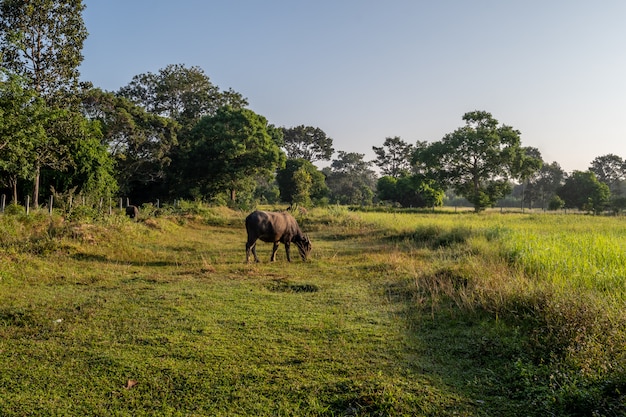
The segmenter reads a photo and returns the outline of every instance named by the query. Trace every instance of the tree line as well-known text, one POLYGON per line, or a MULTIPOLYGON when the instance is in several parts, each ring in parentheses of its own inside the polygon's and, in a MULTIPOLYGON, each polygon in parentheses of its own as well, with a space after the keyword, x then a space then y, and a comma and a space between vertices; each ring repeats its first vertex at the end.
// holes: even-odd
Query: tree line
POLYGON ((156 200, 192 199, 247 207, 258 202, 309 204, 370 204, 381 202, 407 207, 430 207, 461 198, 479 211, 513 195, 528 207, 571 207, 594 211, 623 208, 624 161, 612 154, 596 158, 588 171, 566 174, 556 162, 544 163, 537 148, 521 147, 520 132, 497 121, 488 111, 472 111, 463 116, 464 125, 436 142, 410 144, 398 137, 387 137, 381 147, 372 147, 377 159, 366 162, 364 154, 334 150, 333 141, 321 128, 310 126, 278 127, 248 108, 247 98, 232 89, 222 90, 199 67, 171 64, 154 73, 139 74, 116 92, 105 91, 79 79, 82 46, 88 34, 81 15, 85 7, 81 0, 0 0, 0 185, 16 204, 28 194, 35 209, 46 192, 97 196, 101 199, 124 196, 136 204, 156 200), (330 165, 320 170, 315 164, 326 161, 330 165))

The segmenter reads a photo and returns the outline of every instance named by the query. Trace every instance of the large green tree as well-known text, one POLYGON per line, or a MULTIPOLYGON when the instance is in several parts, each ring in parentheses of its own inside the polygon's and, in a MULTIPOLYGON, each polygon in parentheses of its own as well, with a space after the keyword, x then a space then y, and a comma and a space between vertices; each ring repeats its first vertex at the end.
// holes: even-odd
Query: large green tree
POLYGON ((213 84, 203 70, 198 66, 187 67, 181 64, 170 64, 156 73, 148 72, 134 76, 131 82, 119 90, 118 95, 127 98, 150 113, 174 119, 183 127, 183 131, 191 129, 202 116, 214 115, 219 108, 227 105, 236 108, 242 108, 248 105, 247 100, 240 94, 230 89, 226 91, 220 91, 219 87, 213 84))
POLYGON ((444 192, 434 180, 427 178, 420 174, 405 175, 398 178, 391 176, 384 176, 379 179, 377 183, 377 193, 379 199, 383 201, 388 201, 397 203, 404 207, 429 207, 440 206, 443 204, 444 192))
POLYGON ((586 211, 590 211, 597 213, 605 209, 608 205, 610 198, 610 191, 608 186, 598 180, 593 172, 589 171, 574 171, 566 180, 562 187, 557 192, 558 196, 565 201, 566 207, 575 208, 586 211))
MULTIPOLYGON (((47 103, 49 116, 44 126, 47 134, 43 137, 33 138, 35 151, 32 155, 33 177, 33 206, 38 208, 41 169, 63 170, 68 167, 72 156, 66 153, 72 144, 63 142, 80 136, 80 125, 73 125, 77 133, 68 135, 66 130, 58 131, 54 129, 66 129, 72 126, 67 123, 69 113, 76 111, 74 98, 79 86, 79 66, 83 59, 82 49, 87 32, 81 15, 85 7, 81 0, 1 0, 0 5, 0 51, 3 67, 15 74, 22 76, 29 84, 47 103)), ((74 120, 70 114, 69 119, 74 120)))
POLYGON ((18 203, 18 180, 31 179, 34 170, 31 156, 33 151, 34 143, 44 137, 45 133, 42 121, 46 108, 45 104, 42 99, 37 96, 34 90, 28 88, 21 78, 13 74, 5 74, 0 81, 0 171, 5 182, 12 190, 13 202, 18 203))
POLYGON ((217 110, 215 115, 203 117, 194 128, 191 133, 192 140, 186 154, 186 177, 189 182, 188 192, 193 191, 201 196, 216 197, 219 193, 228 192, 231 202, 235 202, 237 190, 248 187, 259 176, 272 176, 277 169, 284 166, 285 156, 280 148, 282 137, 281 131, 268 123, 266 118, 248 109, 236 108, 226 106, 217 110))
POLYGON ((620 186, 626 177, 626 163, 620 156, 613 154, 609 154, 597 157, 592 162, 589 170, 593 172, 599 181, 608 185, 612 194, 618 195, 621 194, 621 190, 620 186))
POLYGON ((475 111, 464 114, 463 119, 466 125, 444 136, 442 140, 433 143, 418 153, 418 163, 423 163, 428 169, 429 175, 454 189, 456 193, 466 198, 472 203, 476 212, 492 206, 500 199, 510 192, 509 179, 518 175, 516 162, 520 160, 520 132, 507 125, 498 125, 498 121, 489 113, 484 111, 475 111))
POLYGON ((303 158, 297 159, 287 159, 284 169, 277 170, 276 181, 279 187, 281 199, 286 202, 293 203, 306 204, 309 200, 313 202, 319 202, 327 196, 329 191, 325 181, 325 177, 323 173, 316 168, 311 162, 303 158), (307 177, 309 184, 308 189, 306 186, 307 177))
POLYGON ((83 112, 87 118, 100 124, 102 142, 115 160, 116 176, 121 192, 132 199, 146 201, 157 196, 168 197, 171 156, 172 149, 177 145, 177 134, 179 127, 177 121, 150 113, 127 99, 99 89, 92 89, 83 94, 83 112))
POLYGON ((411 165, 411 159, 415 149, 412 145, 404 141, 399 136, 387 137, 384 142, 382 147, 372 147, 377 156, 374 162, 381 170, 381 173, 386 176, 390 176, 395 178, 399 178, 410 171, 411 165))
POLYGON ((82 13, 85 7, 81 0, 1 0, 0 5, 0 52, 2 56, 2 65, 9 70, 24 77, 38 93, 45 97, 51 98, 61 92, 73 91, 78 84, 79 74, 78 69, 83 59, 82 52, 83 43, 88 34, 82 18, 82 13))
POLYGON ((326 161, 330 160, 334 151, 332 138, 328 137, 322 129, 310 126, 301 125, 290 128, 282 128, 283 134, 284 147, 288 158, 293 159, 297 159, 301 158, 313 162, 324 160, 326 161))

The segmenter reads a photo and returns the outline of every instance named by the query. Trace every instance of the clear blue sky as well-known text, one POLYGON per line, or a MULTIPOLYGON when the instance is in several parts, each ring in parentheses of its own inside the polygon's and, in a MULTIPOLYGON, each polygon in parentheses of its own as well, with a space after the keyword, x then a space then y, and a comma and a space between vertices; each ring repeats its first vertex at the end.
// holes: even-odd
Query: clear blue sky
POLYGON ((374 158, 371 146, 381 146, 386 137, 399 136, 407 142, 435 141, 463 125, 462 116, 467 111, 486 110, 501 122, 522 131, 522 145, 537 147, 547 162, 557 161, 565 171, 586 170, 595 157, 611 153, 626 157, 626 0, 385 0, 86 0, 84 18, 89 35, 84 47, 80 78, 110 92, 128 84, 134 75, 157 71, 172 63, 200 67, 220 89, 232 88, 249 99, 250 108, 278 126, 308 125, 322 128, 334 141, 335 150, 364 153, 367 161, 374 158))

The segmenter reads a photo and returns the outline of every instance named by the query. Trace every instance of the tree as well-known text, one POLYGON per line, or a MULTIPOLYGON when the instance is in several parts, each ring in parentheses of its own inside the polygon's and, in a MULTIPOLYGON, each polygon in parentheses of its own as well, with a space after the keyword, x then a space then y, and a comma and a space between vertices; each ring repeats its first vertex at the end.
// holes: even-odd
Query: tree
POLYGON ((115 160, 117 179, 121 192, 135 199, 145 199, 167 193, 171 186, 171 181, 169 177, 172 150, 177 144, 177 133, 180 126, 174 120, 147 112, 127 99, 99 89, 91 89, 83 95, 83 113, 90 120, 98 122, 101 126, 102 142, 115 160))
POLYGON ((541 168, 528 179, 525 195, 526 199, 532 207, 532 202, 539 202, 540 206, 545 209, 547 204, 551 201, 556 194, 557 190, 562 186, 567 176, 566 174, 557 162, 553 162, 550 164, 543 164, 541 168))
POLYGON ((319 128, 301 125, 300 126, 289 128, 282 128, 283 132, 284 147, 288 158, 293 159, 297 159, 301 158, 313 162, 324 160, 330 160, 334 151, 332 146, 333 142, 332 138, 328 137, 324 131, 319 128))
POLYGON ((608 186, 598 180, 593 172, 589 171, 584 172, 580 171, 574 171, 559 190, 557 194, 565 203, 566 207, 599 213, 607 207, 610 197, 610 191, 608 186))
POLYGON ((37 96, 35 91, 28 88, 21 78, 13 74, 6 74, 0 82, 0 171, 7 180, 7 184, 12 190, 13 202, 17 203, 18 199, 17 184, 19 179, 31 179, 34 171, 31 157, 35 141, 44 136, 45 132, 41 122, 45 109, 45 103, 37 96))
POLYGON ((88 34, 82 18, 82 12, 85 7, 80 0, 3 0, 0 4, 0 52, 5 67, 12 72, 21 75, 31 83, 31 87, 41 95, 50 99, 61 91, 73 91, 78 84, 79 74, 78 68, 83 59, 82 52, 83 43, 88 34))
POLYGON ((102 197, 108 197, 118 190, 118 184, 114 176, 114 160, 105 143, 101 140, 102 134, 99 122, 86 119, 82 114, 72 112, 63 119, 64 129, 56 129, 60 133, 64 131, 71 137, 61 138, 62 143, 67 143, 69 159, 66 171, 45 171, 41 174, 51 177, 46 182, 58 190, 76 189, 78 193, 89 194, 102 197))
POLYGON ((515 162, 519 159, 520 147, 520 132, 506 125, 498 126, 498 122, 489 112, 481 111, 467 112, 463 117, 466 125, 445 136, 441 141, 435 142, 418 153, 418 164, 423 163, 427 168, 429 177, 438 180, 443 184, 453 187, 456 193, 465 197, 474 205, 475 212, 490 206, 510 192, 509 177, 515 176, 516 172, 515 162))
POLYGON ((67 166, 68 156, 63 152, 68 149, 67 143, 62 143, 58 136, 65 133, 53 130, 67 125, 61 121, 69 114, 73 96, 71 93, 77 91, 79 83, 79 66, 83 58, 81 50, 87 33, 82 17, 82 12, 85 7, 80 0, 5 0, 0 3, 0 52, 5 68, 15 74, 22 76, 39 95, 44 98, 49 106, 47 120, 45 124, 46 135, 33 139, 35 143, 32 163, 34 168, 33 183, 33 206, 37 209, 41 169, 45 167, 61 170, 67 166))
POLYGON ((620 188, 620 184, 626 177, 626 162, 619 156, 612 154, 607 154, 607 155, 596 157, 592 162, 589 170, 595 174, 597 179, 608 186, 612 193, 617 195, 621 193, 620 188))
POLYGON ((425 177, 419 174, 407 175, 397 178, 390 176, 385 176, 380 178, 377 183, 378 198, 383 201, 390 201, 395 202, 404 207, 428 207, 439 206, 443 205, 444 191, 440 189, 434 180, 425 177))
POLYGON ((243 108, 249 104, 244 97, 230 89, 225 92, 220 92, 219 88, 213 84, 201 68, 194 66, 188 68, 181 64, 173 64, 159 70, 157 74, 149 72, 134 76, 131 82, 119 90, 118 95, 126 98, 144 108, 147 112, 176 120, 183 127, 183 131, 191 129, 200 118, 207 115, 214 115, 219 108, 228 105, 234 108, 243 108))
MULTIPOLYGON (((523 211, 524 203, 526 200, 524 186, 535 173, 542 167, 543 162, 540 151, 536 148, 532 147, 523 147, 520 152, 516 154, 515 166, 513 174, 519 179, 522 189, 521 207, 523 211)), ((532 199, 529 199, 529 208, 532 208, 532 199)))
POLYGON ((404 142, 399 136, 386 138, 382 147, 372 147, 377 156, 376 160, 374 162, 381 170, 381 174, 399 178, 410 170, 411 166, 411 158, 415 150, 415 149, 412 145, 404 142))
POLYGON ((307 200, 306 196, 303 195, 306 190, 308 193, 308 198, 314 202, 319 202, 327 196, 329 191, 325 181, 325 177, 323 173, 316 168, 311 162, 302 158, 297 159, 287 159, 286 163, 284 168, 277 171, 276 178, 279 188, 282 201, 293 203, 305 204, 304 202, 295 200, 307 200), (308 189, 301 181, 305 180, 306 178, 301 171, 304 171, 308 176, 310 183, 308 189))
POLYGON ((375 195, 376 177, 375 172, 370 168, 372 163, 364 160, 364 154, 339 151, 337 159, 333 160, 330 167, 323 170, 326 176, 326 182, 329 188, 331 201, 341 204, 371 204, 375 195))
POLYGON ((248 109, 238 109, 227 106, 217 110, 215 116, 204 116, 190 133, 193 140, 187 155, 187 180, 192 182, 191 187, 196 189, 202 195, 215 196, 222 192, 229 192, 231 202, 236 201, 236 191, 254 181, 257 175, 270 176, 280 167, 284 166, 285 156, 280 148, 281 138, 280 130, 269 124, 265 118, 248 109))

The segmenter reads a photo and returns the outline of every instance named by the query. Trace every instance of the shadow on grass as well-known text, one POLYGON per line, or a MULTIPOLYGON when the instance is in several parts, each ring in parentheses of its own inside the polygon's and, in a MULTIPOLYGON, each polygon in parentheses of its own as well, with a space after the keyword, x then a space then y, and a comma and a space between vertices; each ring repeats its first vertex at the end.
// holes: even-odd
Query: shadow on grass
POLYGON ((414 355, 411 346, 419 351, 419 363, 412 364, 416 372, 438 381, 457 397, 461 399, 457 410, 449 410, 451 415, 499 416, 538 416, 542 414, 520 396, 521 388, 517 379, 516 363, 523 353, 524 341, 516 329, 499 322, 484 313, 463 311, 450 300, 443 298, 435 301, 431 298, 418 295, 408 282, 388 282, 384 288, 386 301, 399 307, 395 314, 405 323, 406 335, 409 345, 407 357, 414 355))

